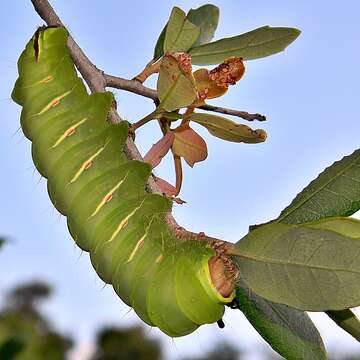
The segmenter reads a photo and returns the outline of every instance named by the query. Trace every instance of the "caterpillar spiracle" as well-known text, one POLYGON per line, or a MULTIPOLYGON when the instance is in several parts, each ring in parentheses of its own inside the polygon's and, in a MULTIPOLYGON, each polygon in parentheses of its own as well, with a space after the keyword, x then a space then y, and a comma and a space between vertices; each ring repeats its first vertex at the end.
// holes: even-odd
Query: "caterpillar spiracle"
POLYGON ((82 79, 78 77, 67 47, 68 32, 62 27, 38 29, 17 61, 19 74, 11 98, 22 107, 21 126, 24 134, 32 143, 32 157, 37 170, 46 178, 50 199, 58 211, 67 217, 68 228, 78 246, 89 253, 93 267, 103 281, 112 285, 115 291, 126 304, 133 308, 139 317, 148 324, 157 327, 171 337, 183 336, 192 332, 201 325, 220 320, 224 312, 224 305, 234 299, 234 290, 224 297, 214 284, 209 268, 209 260, 216 256, 215 252, 207 243, 199 241, 179 241, 166 222, 165 215, 171 208, 171 201, 158 194, 147 193, 144 188, 151 173, 151 165, 140 161, 128 160, 122 150, 128 134, 128 126, 125 122, 118 124, 109 124, 106 119, 114 99, 110 92, 88 94, 82 79))

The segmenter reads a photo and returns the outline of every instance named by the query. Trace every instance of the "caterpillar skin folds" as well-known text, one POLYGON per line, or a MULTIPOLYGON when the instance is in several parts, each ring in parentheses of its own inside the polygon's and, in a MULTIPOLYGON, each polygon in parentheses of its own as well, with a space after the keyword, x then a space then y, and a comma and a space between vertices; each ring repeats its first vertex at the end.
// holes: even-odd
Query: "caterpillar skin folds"
POLYGON ((103 281, 110 284, 125 303, 133 308, 140 318, 148 324, 159 328, 171 337, 183 336, 192 332, 203 324, 216 322, 223 316, 224 304, 232 301, 234 294, 226 298, 222 297, 211 281, 208 260, 216 254, 205 242, 193 241, 181 241, 174 236, 165 221, 165 215, 171 208, 170 200, 156 194, 150 194, 145 191, 146 182, 151 173, 151 167, 144 162, 127 160, 122 150, 128 133, 127 124, 123 123, 115 125, 107 123, 106 118, 114 97, 110 92, 88 94, 83 82, 78 76, 66 46, 68 34, 64 28, 39 28, 22 53, 18 62, 19 77, 16 82, 12 95, 13 100, 22 106, 21 127, 26 137, 32 141, 32 155, 36 168, 48 181, 48 191, 52 202, 59 212, 66 216, 70 233, 80 248, 89 252, 93 266, 103 281))

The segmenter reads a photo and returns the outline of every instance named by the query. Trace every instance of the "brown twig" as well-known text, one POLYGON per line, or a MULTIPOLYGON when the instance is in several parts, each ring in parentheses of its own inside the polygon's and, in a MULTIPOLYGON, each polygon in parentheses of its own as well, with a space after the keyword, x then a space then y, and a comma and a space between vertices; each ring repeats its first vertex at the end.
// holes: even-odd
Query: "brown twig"
MULTIPOLYGON (((109 75, 106 75, 91 62, 71 36, 68 37, 68 47, 72 58, 77 68, 90 88, 92 92, 104 92, 106 86, 110 86, 109 75)), ((200 240, 215 244, 219 243, 228 244, 229 249, 233 247, 233 244, 214 238, 188 231, 178 225, 170 212, 166 219, 170 228, 178 238, 185 240, 200 240)), ((36 11, 45 22, 50 26, 64 26, 52 7, 47 0, 31 0, 36 11)), ((133 160, 139 160, 143 161, 142 157, 132 139, 128 137, 124 148, 124 152, 128 159, 133 160)), ((123 89, 145 96, 153 98, 144 94, 143 87, 139 82, 121 79, 120 83, 125 85, 123 89)), ((148 179, 147 192, 158 193, 162 194, 152 176, 148 179)), ((115 123, 123 121, 117 112, 113 107, 109 115, 110 122, 115 123)), ((148 89, 152 92, 154 90, 148 89)), ((117 79, 116 83, 119 83, 117 79)))
POLYGON ((156 90, 154 90, 143 85, 138 81, 134 80, 129 80, 118 77, 112 76, 113 75, 104 74, 105 81, 107 86, 134 93, 151 99, 155 101, 158 100, 156 90))
POLYGON ((214 106, 206 104, 206 105, 201 106, 198 108, 205 110, 230 115, 239 117, 248 121, 255 121, 253 120, 262 121, 266 121, 266 116, 258 113, 250 113, 243 111, 230 109, 222 107, 214 106))
MULTIPOLYGON (((138 81, 134 80, 129 80, 107 74, 103 74, 106 82, 106 86, 115 88, 135 93, 142 96, 146 97, 158 102, 158 99, 156 90, 147 87, 143 85, 138 81)), ((214 106, 206 104, 198 107, 200 109, 239 117, 245 120, 250 121, 258 120, 259 121, 266 121, 266 116, 256 113, 254 114, 243 111, 214 106)))

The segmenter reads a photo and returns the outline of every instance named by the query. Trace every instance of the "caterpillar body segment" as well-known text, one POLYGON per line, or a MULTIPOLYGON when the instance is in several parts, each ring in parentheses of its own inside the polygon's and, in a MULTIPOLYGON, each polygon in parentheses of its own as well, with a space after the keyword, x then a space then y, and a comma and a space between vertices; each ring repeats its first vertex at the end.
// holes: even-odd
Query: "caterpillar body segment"
POLYGON ((90 253, 91 262, 101 278, 112 286, 121 299, 135 310, 139 317, 149 325, 158 327, 169 336, 181 336, 191 333, 201 325, 219 320, 224 313, 224 304, 233 300, 233 293, 226 298, 222 297, 213 284, 209 271, 209 259, 215 256, 215 252, 206 242, 192 241, 181 241, 175 237, 166 223, 165 216, 171 208, 171 201, 160 195, 147 193, 144 188, 151 173, 150 165, 140 161, 129 161, 122 152, 129 131, 126 122, 116 125, 107 123, 106 119, 114 99, 111 93, 94 93, 89 96, 82 80, 78 77, 66 45, 68 34, 64 27, 53 28, 40 28, 32 38, 21 55, 18 63, 19 75, 12 94, 13 100, 23 107, 20 121, 25 136, 32 141, 32 154, 35 165, 41 174, 47 178, 49 195, 55 207, 66 216, 70 233, 79 246, 90 253))

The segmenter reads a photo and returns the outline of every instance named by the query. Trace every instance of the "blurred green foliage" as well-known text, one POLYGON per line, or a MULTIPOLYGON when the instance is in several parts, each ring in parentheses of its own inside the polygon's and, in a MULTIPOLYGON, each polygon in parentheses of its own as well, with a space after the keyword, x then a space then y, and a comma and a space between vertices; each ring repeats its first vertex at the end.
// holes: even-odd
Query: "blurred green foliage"
POLYGON ((213 349, 209 352, 203 356, 202 356, 195 358, 194 357, 183 359, 184 360, 245 360, 247 356, 243 356, 241 351, 236 347, 227 343, 220 343, 216 345, 215 345, 213 349))
POLYGON ((44 283, 36 281, 28 284, 17 287, 9 292, 5 298, 5 304, 3 308, 0 312, 0 359, 13 360, 27 360, 44 359, 59 360, 66 359, 66 355, 68 351, 72 346, 72 342, 70 338, 64 336, 54 331, 49 323, 41 313, 39 309, 39 302, 48 298, 52 292, 50 287, 44 283))
POLYGON ((0 236, 0 249, 3 247, 6 241, 6 238, 2 236, 0 236))
MULTIPOLYGON (((73 347, 73 342, 70 338, 55 331, 50 322, 41 312, 41 303, 49 299, 53 292, 52 287, 41 281, 34 281, 16 287, 4 295, 4 304, 0 311, 0 360, 63 360, 68 359, 69 350, 73 347)), ((129 328, 113 327, 103 327, 97 332, 94 352, 87 360, 165 360, 160 341, 154 338, 150 338, 144 328, 138 326, 129 328)), ((192 356, 181 360, 246 360, 249 355, 236 346, 224 342, 220 342, 213 345, 209 351, 198 357, 192 356)), ((351 354, 331 353, 328 360, 360 360, 360 353, 351 354)), ((262 354, 262 359, 272 360, 282 359, 269 349, 262 354)))
POLYGON ((104 328, 99 331, 97 337, 97 349, 91 360, 131 360, 135 359, 140 360, 157 360, 162 358, 162 353, 160 343, 156 340, 149 339, 146 335, 142 327, 123 328, 107 327, 109 328, 104 328))

